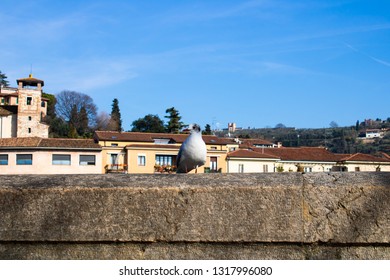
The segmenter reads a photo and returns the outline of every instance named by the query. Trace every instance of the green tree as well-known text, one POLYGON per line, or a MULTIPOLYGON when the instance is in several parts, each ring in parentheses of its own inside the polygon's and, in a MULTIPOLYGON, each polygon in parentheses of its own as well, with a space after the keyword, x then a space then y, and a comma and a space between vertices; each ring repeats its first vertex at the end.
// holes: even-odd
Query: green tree
POLYGON ((204 135, 212 135, 211 126, 208 124, 206 124, 205 129, 202 133, 204 135))
POLYGON ((111 130, 115 131, 119 131, 119 132, 123 131, 122 124, 121 115, 119 107, 119 103, 118 99, 115 98, 113 101, 112 105, 111 118, 111 122, 110 127, 111 125, 111 130))
POLYGON ((79 136, 75 127, 71 124, 69 126, 68 138, 78 138, 78 136, 79 136))
POLYGON ((86 111, 85 107, 81 107, 80 111, 78 115, 78 123, 76 128, 79 135, 85 137, 88 132, 89 132, 89 128, 88 123, 89 123, 87 111, 86 111))
POLYGON ((355 130, 358 131, 359 131, 360 123, 358 119, 355 126, 355 130))
POLYGON ((173 133, 178 134, 184 125, 183 122, 179 121, 181 120, 181 117, 178 111, 173 107, 166 109, 166 113, 170 114, 164 117, 170 120, 167 122, 166 131, 169 133, 173 133))
POLYGON ((55 95, 47 93, 42 93, 42 97, 46 99, 47 101, 47 109, 46 120, 44 120, 50 124, 51 120, 55 119, 57 117, 55 111, 56 99, 55 95))
POLYGON ((149 114, 144 117, 145 118, 140 118, 132 122, 132 130, 130 131, 137 132, 147 132, 160 133, 165 132, 165 129, 163 121, 156 115, 149 114))
POLYGON ((69 124, 62 119, 57 117, 50 121, 49 131, 50 137, 57 138, 65 138, 70 136, 70 129, 69 124))
POLYGON ((69 132, 68 137, 71 138, 78 138, 79 134, 78 134, 77 130, 79 122, 79 116, 78 112, 77 107, 76 105, 73 105, 71 110, 69 120, 68 122, 69 126, 69 132))
POLYGON ((3 73, 0 71, 0 85, 6 87, 10 86, 9 85, 9 82, 7 80, 7 76, 3 73))
POLYGON ((55 109, 56 103, 56 99, 55 95, 47 93, 42 93, 42 97, 46 99, 47 101, 47 113, 44 119, 44 123, 45 121, 49 126, 49 133, 50 137, 56 138, 61 137, 61 138, 70 136, 69 135, 69 125, 62 119, 57 117, 55 109))

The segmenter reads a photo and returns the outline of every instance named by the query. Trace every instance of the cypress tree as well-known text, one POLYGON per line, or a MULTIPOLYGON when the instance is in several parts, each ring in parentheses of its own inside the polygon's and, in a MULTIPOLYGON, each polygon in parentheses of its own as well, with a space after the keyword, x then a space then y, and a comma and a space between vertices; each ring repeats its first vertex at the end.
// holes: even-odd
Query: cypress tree
POLYGON ((9 82, 5 79, 7 79, 7 76, 3 73, 0 71, 0 85, 5 86, 3 87, 7 87, 9 86, 9 82))
POLYGON ((202 134, 205 135, 212 135, 211 126, 208 124, 206 124, 205 129, 202 134))
POLYGON ((88 131, 88 122, 89 124, 88 115, 85 107, 83 107, 85 106, 81 107, 79 114, 79 121, 78 128, 77 130, 79 135, 84 136, 88 131))
POLYGON ((117 98, 116 97, 113 101, 112 105, 111 118, 111 127, 113 131, 123 132, 122 124, 121 115, 119 107, 119 102, 117 98))
POLYGON ((166 129, 168 133, 174 133, 178 134, 183 126, 183 122, 179 121, 181 120, 181 116, 179 114, 178 110, 177 110, 173 107, 166 109, 166 113, 170 114, 164 117, 169 119, 166 129))

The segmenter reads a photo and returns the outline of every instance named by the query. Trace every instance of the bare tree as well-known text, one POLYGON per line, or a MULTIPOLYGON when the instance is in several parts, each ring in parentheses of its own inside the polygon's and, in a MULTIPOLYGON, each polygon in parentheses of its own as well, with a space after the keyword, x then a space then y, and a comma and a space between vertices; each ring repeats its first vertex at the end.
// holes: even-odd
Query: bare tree
POLYGON ((96 124, 96 130, 104 131, 107 130, 111 130, 111 119, 110 115, 106 112, 102 111, 97 115, 96 124))
POLYGON ((97 111, 97 107, 94 103, 92 98, 85 94, 73 91, 65 90, 56 95, 57 104, 56 102, 56 112, 59 117, 68 122, 72 119, 72 113, 74 116, 74 111, 76 110, 78 115, 82 111, 87 117, 90 127, 95 126, 96 122, 97 111))

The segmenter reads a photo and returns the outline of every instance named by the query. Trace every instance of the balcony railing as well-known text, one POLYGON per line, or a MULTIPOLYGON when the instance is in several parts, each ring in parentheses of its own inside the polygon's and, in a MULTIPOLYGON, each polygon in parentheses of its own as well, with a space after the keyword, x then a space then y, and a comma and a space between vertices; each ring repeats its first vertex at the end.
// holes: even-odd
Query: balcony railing
POLYGON ((127 173, 127 164, 109 164, 105 166, 106 173, 127 173))

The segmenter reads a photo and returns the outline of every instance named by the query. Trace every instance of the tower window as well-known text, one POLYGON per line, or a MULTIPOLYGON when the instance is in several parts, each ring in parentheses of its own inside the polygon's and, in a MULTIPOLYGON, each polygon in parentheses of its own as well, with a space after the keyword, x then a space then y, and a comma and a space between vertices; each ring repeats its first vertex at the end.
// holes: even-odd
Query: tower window
POLYGON ((32 119, 32 117, 30 116, 28 116, 28 120, 31 121, 32 119))
POLYGON ((28 133, 31 133, 31 128, 28 128, 28 133))
POLYGON ((32 105, 32 97, 27 97, 27 105, 32 105))

